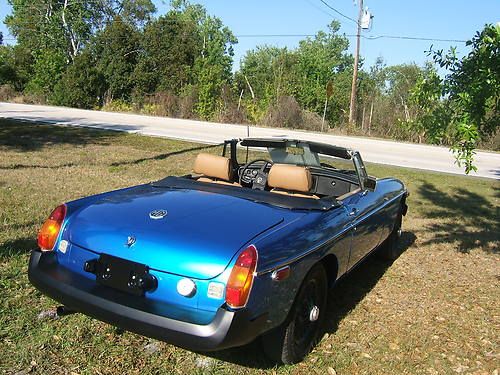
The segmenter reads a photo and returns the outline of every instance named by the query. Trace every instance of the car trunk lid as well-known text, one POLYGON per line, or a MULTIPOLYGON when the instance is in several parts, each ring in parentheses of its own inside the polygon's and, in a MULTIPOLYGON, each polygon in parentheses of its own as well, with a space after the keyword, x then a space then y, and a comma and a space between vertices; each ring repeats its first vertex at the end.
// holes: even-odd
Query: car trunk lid
POLYGON ((107 196, 71 215, 68 225, 68 238, 74 244, 98 253, 105 253, 147 265, 156 270, 202 279, 212 278, 223 272, 234 255, 243 246, 261 233, 283 221, 281 209, 226 195, 189 190, 156 189, 146 185, 138 188, 118 192, 107 196), (166 210, 166 216, 160 219, 152 219, 149 214, 156 210, 166 210))

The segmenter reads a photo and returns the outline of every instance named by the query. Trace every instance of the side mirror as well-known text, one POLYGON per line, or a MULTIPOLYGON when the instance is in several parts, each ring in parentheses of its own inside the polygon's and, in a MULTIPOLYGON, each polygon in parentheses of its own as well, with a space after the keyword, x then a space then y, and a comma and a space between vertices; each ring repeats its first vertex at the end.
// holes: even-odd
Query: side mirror
POLYGON ((374 191, 376 187, 376 178, 369 176, 367 176, 364 181, 364 187, 365 189, 370 191, 374 191))

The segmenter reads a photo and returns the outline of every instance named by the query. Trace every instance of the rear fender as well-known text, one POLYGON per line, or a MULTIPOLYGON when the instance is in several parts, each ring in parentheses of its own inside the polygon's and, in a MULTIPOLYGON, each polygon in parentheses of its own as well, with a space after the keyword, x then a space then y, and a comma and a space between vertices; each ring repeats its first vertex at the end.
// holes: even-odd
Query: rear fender
POLYGON ((272 270, 263 274, 258 274, 254 281, 253 287, 247 307, 252 311, 251 315, 255 316, 268 311, 268 330, 277 327, 284 322, 288 315, 300 287, 305 277, 309 271, 321 258, 319 254, 313 253, 300 261, 289 265, 290 269, 290 276, 284 280, 278 281, 274 280, 272 270))

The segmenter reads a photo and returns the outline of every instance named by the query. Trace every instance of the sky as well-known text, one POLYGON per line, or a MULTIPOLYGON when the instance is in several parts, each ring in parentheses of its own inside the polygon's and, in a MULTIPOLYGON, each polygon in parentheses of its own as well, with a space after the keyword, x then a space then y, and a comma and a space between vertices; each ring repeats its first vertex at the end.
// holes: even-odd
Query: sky
MULTIPOLYGON (((238 36, 239 43, 235 46, 235 70, 247 50, 263 44, 294 48, 303 37, 243 37, 247 35, 278 34, 312 35, 321 30, 325 30, 333 18, 340 21, 342 26, 340 32, 349 35, 356 34, 356 24, 332 11, 320 0, 253 0, 249 1, 227 0, 190 0, 205 6, 209 13, 218 17, 238 36)), ((366 6, 374 16, 371 30, 361 33, 367 37, 386 35, 442 39, 468 40, 487 23, 496 23, 500 21, 500 0, 416 0, 412 1, 392 0, 364 0, 366 6)), ((375 40, 361 39, 361 56, 366 67, 373 65, 378 57, 382 57, 387 65, 392 65, 412 62, 423 65, 428 58, 425 53, 431 45, 438 49, 447 49, 451 46, 456 46, 460 57, 469 51, 463 42, 422 41, 380 38, 375 40)), ((351 0, 323 0, 329 5, 350 18, 357 18, 357 5, 351 0)), ((154 0, 160 16, 169 10, 169 1, 154 0)), ((3 20, 10 10, 7 0, 0 0, 0 19, 3 20)), ((9 38, 8 31, 2 22, 0 28, 5 38, 9 38)), ((355 38, 350 36, 350 51, 354 52, 355 38)))

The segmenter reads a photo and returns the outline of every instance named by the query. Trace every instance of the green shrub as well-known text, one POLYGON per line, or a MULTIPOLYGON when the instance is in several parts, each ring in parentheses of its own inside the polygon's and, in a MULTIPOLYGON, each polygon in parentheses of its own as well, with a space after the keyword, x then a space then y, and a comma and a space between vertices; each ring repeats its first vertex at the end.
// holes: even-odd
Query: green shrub
POLYGON ((108 102, 104 104, 101 108, 102 111, 115 112, 133 112, 133 105, 121 99, 116 99, 108 102))

